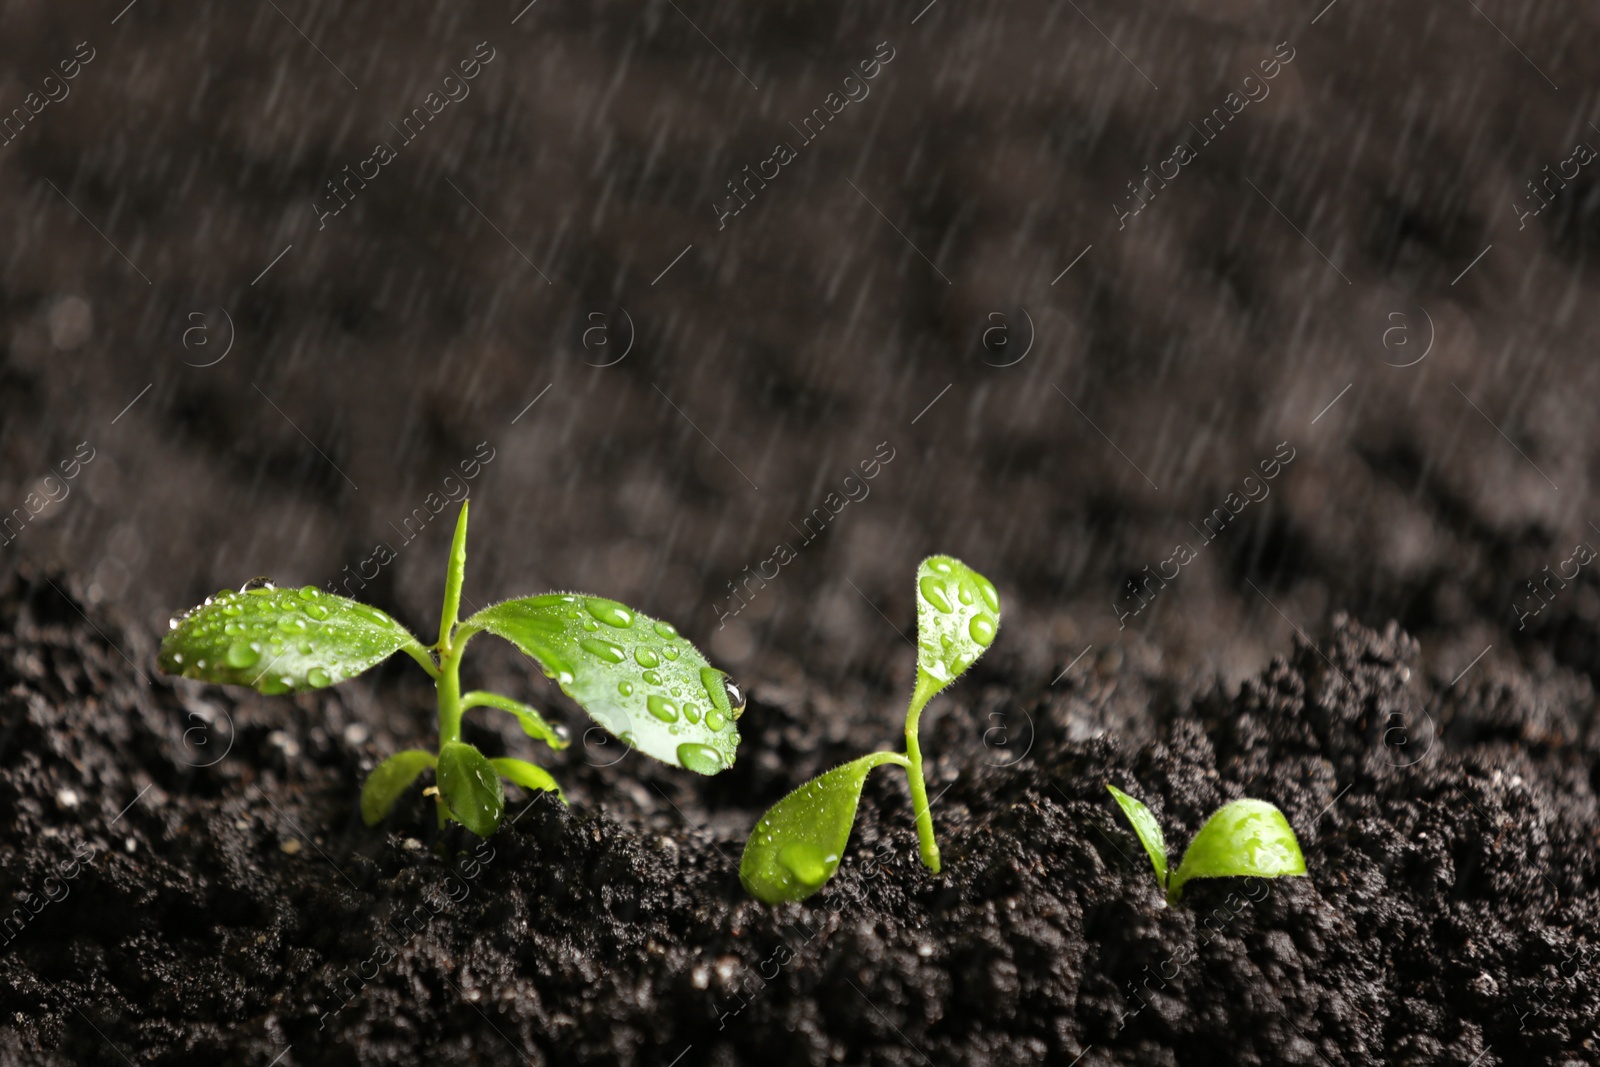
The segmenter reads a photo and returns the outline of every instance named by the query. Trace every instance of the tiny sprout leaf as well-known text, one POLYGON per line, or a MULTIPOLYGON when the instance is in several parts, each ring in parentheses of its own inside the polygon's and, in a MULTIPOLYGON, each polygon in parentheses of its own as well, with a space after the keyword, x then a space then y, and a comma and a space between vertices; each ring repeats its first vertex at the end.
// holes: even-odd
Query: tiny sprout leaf
POLYGON ((363 821, 372 827, 386 817, 398 799, 424 770, 435 766, 436 760, 432 753, 419 750, 407 750, 398 753, 385 760, 370 773, 362 789, 360 805, 363 821))
POLYGON ((437 772, 439 790, 450 815, 480 837, 489 837, 499 825, 504 805, 504 794, 498 774, 489 761, 473 746, 458 742, 448 742, 442 746, 438 759, 437 772))
POLYGON ((1206 821, 1190 844, 1168 887, 1168 899, 1175 904, 1185 883, 1192 878, 1224 877, 1276 877, 1306 875, 1304 857, 1293 830, 1282 812, 1270 803, 1258 800, 1242 799, 1223 806, 1206 821))
POLYGON ((1150 858, 1160 885, 1166 886, 1168 877, 1168 866, 1167 851, 1163 833, 1152 812, 1143 803, 1108 784, 1108 789, 1132 826, 1135 833, 1150 858))
POLYGON ((511 714, 517 718, 525 735, 546 742, 549 747, 559 750, 567 747, 569 743, 534 709, 527 705, 496 694, 482 691, 473 691, 462 695, 462 709, 478 706, 491 707, 511 714))
POLYGON ((1000 621, 1000 602, 996 589, 985 577, 950 556, 932 556, 922 562, 917 573, 918 669, 913 707, 917 710, 969 668, 994 640, 1000 621))
POLYGON ((157 665, 166 673, 209 682, 250 686, 267 695, 327 687, 357 675, 403 648, 424 656, 417 640, 396 621, 378 609, 307 586, 296 591, 252 584, 242 591, 220 593, 174 621, 161 644, 157 665))
POLYGON ((488 761, 498 775, 514 784, 531 791, 554 791, 565 805, 565 796, 552 776, 542 768, 534 764, 516 758, 496 758, 488 761))
POLYGON ((865 778, 871 769, 887 762, 907 767, 910 762, 899 753, 877 752, 832 769, 781 799, 757 823, 746 845, 740 865, 741 882, 751 895, 768 904, 802 900, 819 890, 836 872, 849 838, 865 778))
POLYGON ((612 600, 573 594, 552 594, 506 601, 480 611, 462 624, 469 630, 484 630, 506 639, 541 664, 542 669, 600 725, 626 743, 653 758, 706 775, 717 774, 734 763, 739 736, 735 721, 744 704, 731 702, 726 674, 716 669, 670 625, 648 617, 612 600))

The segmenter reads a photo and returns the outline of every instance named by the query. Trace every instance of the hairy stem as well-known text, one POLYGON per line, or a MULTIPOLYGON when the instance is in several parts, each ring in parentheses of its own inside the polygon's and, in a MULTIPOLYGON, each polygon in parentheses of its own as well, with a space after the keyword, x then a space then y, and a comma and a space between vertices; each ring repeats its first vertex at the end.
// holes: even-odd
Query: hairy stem
POLYGON ((918 734, 921 711, 937 690, 937 684, 919 669, 917 685, 908 708, 906 723, 907 756, 909 763, 907 770, 916 817, 921 859, 925 866, 936 875, 942 868, 928 801, 918 734))

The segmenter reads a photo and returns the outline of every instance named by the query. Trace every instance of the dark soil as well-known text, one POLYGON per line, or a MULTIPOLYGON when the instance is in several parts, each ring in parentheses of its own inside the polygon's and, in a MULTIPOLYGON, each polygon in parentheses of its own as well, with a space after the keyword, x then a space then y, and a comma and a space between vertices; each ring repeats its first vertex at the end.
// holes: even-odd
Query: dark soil
MULTIPOLYGON (((0 155, 0 901, 0 1066, 31 1064, 985 1064, 1597 1064, 1600 569, 1551 579, 1599 524, 1600 164, 1588 163, 1531 218, 1528 184, 1600 137, 1594 73, 1600 10, 1586 3, 859 2, 159 3, 9 2, 0 15, 0 118, 86 43, 95 57, 0 155), (449 531, 428 505, 477 456, 468 602, 576 587, 672 621, 752 693, 738 765, 710 780, 619 753, 592 736, 554 756, 482 712, 469 738, 550 765, 572 805, 522 798, 484 853, 410 796, 380 833, 361 826, 355 800, 365 769, 400 747, 432 744, 432 692, 404 658, 316 697, 263 699, 157 676, 153 652, 169 615, 263 573, 293 585, 350 583, 384 542, 399 556, 346 589, 413 625, 435 618, 449 531), (810 774, 898 739, 910 675, 911 573, 932 552, 960 556, 1000 587, 1006 619, 992 650, 923 723, 946 873, 920 868, 903 779, 876 771, 840 876, 810 903, 771 910, 742 897, 734 869, 761 810, 810 774), (1247 794, 1280 804, 1306 845, 1309 878, 1196 885, 1170 910, 1103 787, 1109 779, 1149 802, 1179 848, 1219 801, 1247 794), (311 206, 484 41, 497 52, 472 85, 323 227, 311 206), (884 42, 896 55, 846 110, 723 228, 714 205, 884 42), (1128 190, 1285 42, 1295 51, 1276 80, 1124 227, 1128 190), (1117 608, 1283 444, 1296 458, 1136 616, 1117 608), (895 458, 813 538, 803 526, 878 449, 895 458), (733 587, 791 541, 799 556, 732 615, 733 587), (1020 346, 1024 310, 1036 341, 1017 363, 984 342, 999 313, 1020 346)), ((525 661, 480 640, 465 669, 475 680, 584 722, 525 661)))
MULTIPOLYGON (((714 780, 684 775, 631 756, 606 769, 576 744, 553 761, 573 801, 513 800, 509 822, 486 844, 436 827, 416 792, 379 834, 361 827, 354 803, 362 772, 391 747, 429 742, 426 690, 399 670, 316 697, 270 699, 154 677, 147 686, 106 639, 148 655, 149 638, 107 630, 51 584, 30 574, 5 587, 0 814, 15 831, 2 878, 6 894, 51 893, 8 946, 0 985, 1 1063, 220 1064, 307 1064, 1438 1064, 1600 1063, 1597 727, 1590 684, 1567 673, 1480 669, 1453 689, 1411 677, 1417 644, 1391 624, 1382 634, 1342 621, 1317 649, 1300 643, 1235 695, 1170 693, 1128 665, 1077 672, 1050 691, 1018 693, 982 664, 940 703, 925 731, 945 874, 932 878, 919 866, 904 780, 877 772, 839 877, 809 902, 769 909, 742 896, 735 871, 744 833, 765 805, 815 772, 890 737, 901 684, 886 684, 841 736, 821 738, 815 724, 835 698, 802 674, 755 686, 738 766, 714 780), (1104 793, 1109 780, 1147 799, 1178 848, 1218 804, 1245 795, 1272 800, 1289 815, 1308 855, 1308 878, 1193 883, 1180 907, 1165 908, 1142 852, 1104 793)), ((475 739, 494 750, 509 737, 484 731, 475 739)))

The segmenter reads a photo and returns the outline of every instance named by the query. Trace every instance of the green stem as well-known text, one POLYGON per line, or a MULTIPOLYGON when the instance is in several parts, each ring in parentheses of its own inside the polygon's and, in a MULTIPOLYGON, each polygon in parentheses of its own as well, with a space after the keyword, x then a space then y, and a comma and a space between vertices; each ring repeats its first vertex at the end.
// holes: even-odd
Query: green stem
POLYGON ((460 741, 460 725, 463 711, 460 686, 460 664, 459 649, 446 651, 442 657, 437 682, 440 748, 448 743, 460 741))
POLYGON ((921 712, 938 688, 938 684, 919 669, 917 685, 911 700, 906 719, 906 734, 908 765, 907 771, 915 810, 921 858, 925 866, 936 875, 941 869, 940 858, 928 801, 918 734, 921 712))

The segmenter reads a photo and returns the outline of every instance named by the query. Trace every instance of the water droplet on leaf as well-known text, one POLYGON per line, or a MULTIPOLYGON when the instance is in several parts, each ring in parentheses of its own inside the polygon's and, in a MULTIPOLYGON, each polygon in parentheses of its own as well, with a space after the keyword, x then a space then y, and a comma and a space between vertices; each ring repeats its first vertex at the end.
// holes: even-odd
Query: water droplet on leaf
POLYGON ((954 608, 947 596, 942 583, 930 575, 920 579, 919 590, 923 598, 941 613, 950 614, 954 608))
POLYGON ((260 657, 259 652, 248 643, 242 640, 235 640, 229 647, 226 653, 226 661, 229 666, 236 669, 246 669, 258 662, 260 657))
POLYGON ((658 695, 650 695, 647 700, 647 708, 653 716, 664 722, 671 723, 678 721, 679 716, 677 703, 669 699, 658 695))
POLYGON ((706 775, 713 775, 720 772, 724 765, 720 754, 714 749, 706 745, 687 742, 678 746, 676 752, 680 764, 686 769, 706 775))
POLYGON ((624 628, 630 626, 633 620, 633 613, 622 605, 614 601, 591 597, 584 600, 584 607, 594 618, 613 627, 624 628))
POLYGON ((625 652, 621 647, 612 642, 597 638, 584 638, 579 643, 580 648, 605 661, 614 664, 624 662, 626 657, 625 652))

